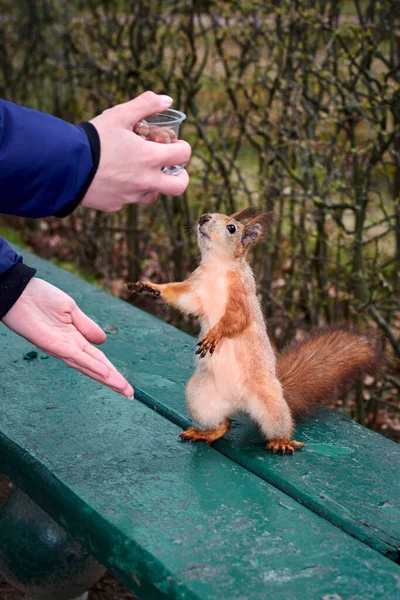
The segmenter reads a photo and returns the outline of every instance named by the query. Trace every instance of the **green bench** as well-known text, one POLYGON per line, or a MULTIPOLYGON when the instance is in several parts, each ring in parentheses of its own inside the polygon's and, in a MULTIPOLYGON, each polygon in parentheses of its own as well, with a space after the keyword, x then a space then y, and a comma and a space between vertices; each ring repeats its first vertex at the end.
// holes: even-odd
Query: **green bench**
POLYGON ((189 423, 184 404, 184 386, 192 371, 195 339, 39 258, 24 252, 28 264, 37 267, 39 275, 72 295, 86 313, 110 331, 104 350, 135 388, 135 400, 129 401, 88 379, 53 358, 23 358, 33 347, 1 325, 2 357, 0 364, 0 469, 18 486, 0 511, 0 568, 34 600, 60 600, 77 597, 101 575, 104 565, 142 600, 168 598, 214 600, 302 599, 337 600, 343 599, 400 598, 400 446, 324 408, 297 428, 296 438, 307 443, 305 450, 289 457, 266 453, 256 428, 247 421, 236 421, 230 434, 211 446, 178 442, 179 431, 189 423))

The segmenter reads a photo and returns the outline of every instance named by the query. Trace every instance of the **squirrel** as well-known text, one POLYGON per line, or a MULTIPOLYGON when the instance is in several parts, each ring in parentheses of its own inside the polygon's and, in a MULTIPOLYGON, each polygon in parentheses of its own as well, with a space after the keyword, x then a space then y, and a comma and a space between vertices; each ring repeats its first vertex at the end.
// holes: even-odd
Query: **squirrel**
POLYGON ((375 337, 365 335, 345 326, 315 329, 301 341, 292 343, 280 354, 276 356, 269 339, 260 303, 257 297, 255 280, 247 258, 248 249, 266 234, 273 217, 271 213, 258 214, 257 209, 248 208, 229 216, 218 214, 203 214, 198 221, 198 241, 201 253, 201 264, 185 281, 163 284, 141 282, 126 284, 129 290, 136 293, 150 293, 183 312, 198 317, 201 326, 194 373, 186 386, 185 395, 189 414, 198 427, 190 427, 180 434, 181 439, 189 441, 203 441, 209 444, 226 434, 231 428, 231 417, 236 413, 247 413, 259 426, 267 442, 266 449, 276 453, 291 453, 304 447, 303 443, 292 439, 295 417, 306 413, 326 396, 333 396, 353 383, 356 378, 371 371, 378 365, 380 352, 375 337))

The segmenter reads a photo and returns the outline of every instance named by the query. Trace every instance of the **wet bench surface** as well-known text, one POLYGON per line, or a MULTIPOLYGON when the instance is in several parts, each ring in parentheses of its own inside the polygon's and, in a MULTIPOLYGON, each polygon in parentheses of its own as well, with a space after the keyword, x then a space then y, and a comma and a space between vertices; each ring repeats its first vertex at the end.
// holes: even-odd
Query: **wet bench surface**
POLYGON ((102 326, 113 325, 103 349, 134 386, 136 399, 128 401, 51 358, 22 359, 33 347, 0 324, 0 338, 4 351, 0 367, 0 469, 142 599, 173 598, 241 599, 276 598, 400 598, 400 505, 399 482, 400 446, 326 409, 298 427, 295 437, 308 445, 293 456, 274 456, 263 451, 263 441, 250 423, 237 421, 229 436, 210 447, 178 442, 179 429, 189 423, 184 406, 183 388, 192 371, 194 339, 40 259, 24 251, 26 262, 38 268, 38 274, 73 296, 83 310, 102 326))

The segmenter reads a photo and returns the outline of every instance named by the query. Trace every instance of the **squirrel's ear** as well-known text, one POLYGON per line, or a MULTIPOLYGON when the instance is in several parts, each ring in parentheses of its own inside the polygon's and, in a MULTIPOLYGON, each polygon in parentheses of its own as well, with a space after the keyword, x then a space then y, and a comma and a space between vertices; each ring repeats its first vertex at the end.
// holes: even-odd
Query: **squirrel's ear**
POLYGON ((242 236, 242 245, 245 247, 258 242, 267 232, 270 225, 273 219, 273 213, 264 213, 252 219, 249 222, 245 227, 242 236))
POLYGON ((260 211, 257 207, 249 207, 247 208, 230 215, 230 218, 234 219, 239 222, 248 220, 258 215, 259 215, 260 211))

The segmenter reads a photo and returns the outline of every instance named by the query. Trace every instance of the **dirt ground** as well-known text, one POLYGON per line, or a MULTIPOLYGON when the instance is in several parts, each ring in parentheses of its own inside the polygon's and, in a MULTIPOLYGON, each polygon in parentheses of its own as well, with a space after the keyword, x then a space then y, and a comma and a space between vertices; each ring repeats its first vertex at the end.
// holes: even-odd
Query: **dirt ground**
MULTIPOLYGON (((89 600, 137 600, 135 596, 129 591, 117 580, 109 573, 107 572, 101 580, 90 591, 89 596, 89 600)), ((0 600, 23 600, 24 595, 7 582, 0 572, 0 600)), ((0 474, 0 506, 12 488, 12 484, 7 479, 4 475, 0 474)))

